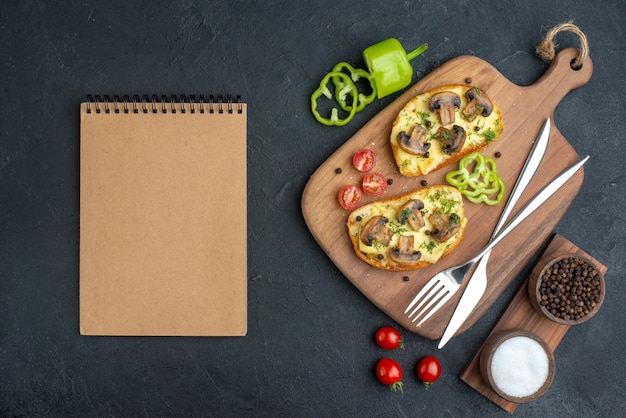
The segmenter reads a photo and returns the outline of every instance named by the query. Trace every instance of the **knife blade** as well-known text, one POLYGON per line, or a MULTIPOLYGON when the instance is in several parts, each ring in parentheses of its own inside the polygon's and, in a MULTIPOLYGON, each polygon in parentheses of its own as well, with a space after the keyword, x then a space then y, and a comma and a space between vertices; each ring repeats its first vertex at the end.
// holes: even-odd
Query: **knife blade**
MULTIPOLYGON (((467 285, 448 324, 446 329, 438 346, 439 349, 443 348, 470 315, 482 297, 486 289, 487 281, 487 273, 486 269, 490 254, 490 250, 481 259, 469 280, 467 285)), ((548 145, 549 140, 551 123, 549 117, 544 123, 524 165, 492 235, 492 239, 497 235, 537 170, 542 160, 548 145)))

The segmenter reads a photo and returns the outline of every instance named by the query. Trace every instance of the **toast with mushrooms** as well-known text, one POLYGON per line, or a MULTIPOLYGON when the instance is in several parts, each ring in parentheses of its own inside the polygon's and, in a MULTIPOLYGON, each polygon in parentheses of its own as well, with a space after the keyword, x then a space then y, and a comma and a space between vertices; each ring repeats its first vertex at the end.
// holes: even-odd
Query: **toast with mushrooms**
POLYGON ((402 271, 418 269, 435 263, 455 249, 462 240, 467 222, 464 212, 462 194, 454 187, 441 185, 428 187, 390 198, 369 203, 353 211, 348 217, 347 226, 356 255, 365 262, 377 268, 390 271, 402 271))
POLYGON ((464 85, 449 85, 418 94, 405 105, 393 122, 390 141, 395 161, 402 175, 412 177, 424 175, 460 160, 464 156, 481 149, 500 138, 503 131, 503 124, 500 109, 481 88, 464 85))

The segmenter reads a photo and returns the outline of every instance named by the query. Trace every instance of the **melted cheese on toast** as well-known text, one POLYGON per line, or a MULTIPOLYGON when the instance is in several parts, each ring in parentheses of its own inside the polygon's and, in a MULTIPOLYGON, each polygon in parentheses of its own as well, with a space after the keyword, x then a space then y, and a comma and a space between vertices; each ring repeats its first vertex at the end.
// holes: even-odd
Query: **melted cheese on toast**
POLYGON ((451 252, 462 240, 467 222, 464 212, 462 196, 456 188, 448 186, 431 186, 398 196, 369 203, 353 211, 348 218, 347 225, 356 255, 364 261, 373 266, 384 270, 395 271, 413 270, 433 264, 451 252), (456 230, 446 239, 440 242, 434 239, 437 227, 434 223, 438 217, 433 214, 439 214, 447 219, 451 217, 458 223, 456 230), (420 210, 423 225, 413 228, 410 222, 406 222, 408 209, 401 210, 413 202, 421 202, 419 206, 423 206, 420 210), (398 257, 393 257, 391 252, 402 248, 402 242, 411 245, 410 249, 404 248, 403 253, 410 259, 397 261, 398 257), (382 230, 368 238, 363 232, 366 228, 372 229, 372 222, 380 221, 382 230), (383 237, 378 240, 376 236, 383 237))
POLYGON ((413 177, 427 174, 457 161, 464 156, 481 149, 495 141, 503 134, 503 124, 500 109, 491 99, 487 98, 493 109, 488 117, 478 113, 469 117, 463 113, 470 102, 466 96, 467 91, 477 92, 478 96, 482 94, 486 97, 485 93, 474 87, 466 85, 450 85, 437 88, 417 95, 407 103, 397 116, 393 124, 390 137, 390 141, 395 161, 402 175, 413 177), (455 124, 465 131, 466 138, 462 147, 451 152, 446 150, 441 141, 437 140, 438 131, 442 128, 441 116, 437 110, 431 111, 430 106, 431 98, 440 92, 450 92, 458 95, 460 106, 454 109, 454 121, 442 127, 450 130, 455 124), (417 155, 407 152, 399 146, 398 136, 402 131, 409 136, 417 124, 426 131, 427 141, 430 145, 426 155, 417 155))

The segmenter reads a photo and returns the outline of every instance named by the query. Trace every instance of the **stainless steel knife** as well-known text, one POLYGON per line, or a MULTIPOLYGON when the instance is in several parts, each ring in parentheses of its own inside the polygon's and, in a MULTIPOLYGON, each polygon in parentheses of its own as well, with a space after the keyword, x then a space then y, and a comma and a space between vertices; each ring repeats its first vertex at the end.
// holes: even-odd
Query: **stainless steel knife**
MULTIPOLYGON (((486 289, 487 281, 487 273, 486 269, 490 254, 490 250, 482 257, 468 283, 460 300, 451 318, 438 346, 439 349, 443 348, 469 316, 482 297, 486 289)), ((511 194, 492 235, 492 240, 497 235, 537 170, 542 160, 548 145, 550 133, 550 119, 548 118, 545 122, 534 144, 511 194)))

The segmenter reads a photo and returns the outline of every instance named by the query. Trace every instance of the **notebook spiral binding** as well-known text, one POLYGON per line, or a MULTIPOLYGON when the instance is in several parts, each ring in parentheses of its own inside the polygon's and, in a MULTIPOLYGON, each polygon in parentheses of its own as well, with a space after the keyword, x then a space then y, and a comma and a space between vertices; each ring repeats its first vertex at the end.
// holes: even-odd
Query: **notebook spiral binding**
POLYGON ((243 106, 241 96, 237 95, 233 100, 233 96, 229 94, 225 98, 221 95, 217 95, 217 100, 214 95, 209 95, 207 100, 204 95, 200 95, 197 101, 195 94, 188 97, 184 95, 161 95, 161 98, 157 95, 133 95, 132 98, 128 95, 114 95, 112 100, 109 95, 105 95, 103 100, 99 95, 88 95, 86 103, 86 113, 92 113, 92 106, 96 113, 101 113, 103 109, 105 113, 121 113, 138 112, 147 113, 175 113, 179 111, 184 114, 188 111, 193 114, 197 111, 200 113, 222 113, 226 112, 231 114, 236 111, 239 114, 243 113, 243 106))

